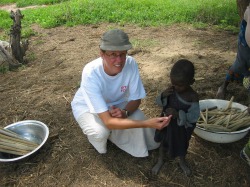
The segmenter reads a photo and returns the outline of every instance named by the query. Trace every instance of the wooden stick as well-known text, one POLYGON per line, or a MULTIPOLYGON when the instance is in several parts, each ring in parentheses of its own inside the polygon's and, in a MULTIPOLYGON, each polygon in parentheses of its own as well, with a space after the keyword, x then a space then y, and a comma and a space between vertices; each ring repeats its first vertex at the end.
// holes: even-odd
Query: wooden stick
POLYGON ((232 116, 232 114, 231 112, 228 118, 228 121, 227 121, 226 125, 227 129, 232 116))
POLYGON ((31 150, 22 149, 22 147, 19 148, 14 146, 15 145, 11 145, 7 143, 1 142, 0 143, 0 148, 6 149, 19 152, 27 153, 33 151, 31 150))
POLYGON ((12 154, 17 155, 22 155, 20 156, 27 154, 27 153, 20 152, 6 149, 0 148, 0 152, 12 154))
POLYGON ((39 146, 40 145, 36 143, 23 137, 16 133, 10 130, 2 128, 0 128, 0 150, 1 152, 6 153, 18 155, 24 155, 28 153, 37 148, 37 146, 39 146))
POLYGON ((32 146, 28 144, 25 144, 21 142, 17 142, 7 139, 0 139, 0 144, 5 145, 10 147, 14 147, 20 149, 27 150, 31 151, 35 149, 37 146, 32 146))
POLYGON ((30 147, 36 147, 39 145, 31 144, 28 142, 23 141, 21 140, 6 136, 0 134, 0 140, 3 141, 8 141, 13 143, 17 143, 29 146, 30 147))
POLYGON ((206 123, 208 123, 208 108, 206 108, 206 123))
POLYGON ((234 99, 234 96, 232 96, 227 106, 224 110, 225 111, 226 111, 232 107, 232 103, 234 99))
POLYGON ((207 123, 206 118, 204 116, 202 112, 200 112, 200 116, 201 116, 205 123, 206 125, 207 123))
MULTIPOLYGON (((249 126, 248 124, 244 123, 237 125, 232 128, 231 131, 235 131, 241 128, 249 126)), ((250 120, 246 120, 245 122, 246 122, 250 120)))
POLYGON ((222 131, 227 131, 225 132, 231 131, 225 127, 212 124, 196 124, 199 126, 209 130, 214 130, 216 132, 220 132, 218 131, 219 129, 222 133, 222 131))
POLYGON ((0 134, 0 150, 2 150, 2 152, 7 153, 19 155, 24 155, 35 149, 38 145, 30 144, 30 142, 17 139, 13 138, 14 137, 9 137, 5 135, 0 134))
POLYGON ((28 143, 36 145, 38 144, 34 142, 27 139, 12 131, 4 129, 0 129, 0 134, 1 134, 17 139, 22 140, 26 142, 30 142, 28 143))
POLYGON ((223 117, 222 115, 215 123, 214 125, 222 125, 220 124, 224 123, 225 119, 224 115, 223 117))
POLYGON ((214 110, 218 108, 217 106, 215 106, 201 110, 203 112, 207 111, 205 110, 207 109, 209 111, 214 110))
POLYGON ((38 146, 38 144, 36 143, 23 138, 21 138, 14 136, 7 136, 10 134, 12 133, 10 133, 7 135, 6 136, 7 133, 2 133, 1 129, 0 131, 0 139, 9 139, 17 142, 21 142, 35 146, 38 146))

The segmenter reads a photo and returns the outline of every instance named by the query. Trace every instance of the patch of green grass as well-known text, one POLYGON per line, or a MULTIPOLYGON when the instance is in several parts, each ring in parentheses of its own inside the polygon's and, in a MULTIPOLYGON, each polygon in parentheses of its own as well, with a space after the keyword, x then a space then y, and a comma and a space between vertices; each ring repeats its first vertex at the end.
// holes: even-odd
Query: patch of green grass
MULTIPOLYGON (((239 17, 235 0, 202 0, 204 1, 196 0, 158 0, 156 1, 148 0, 98 0, 36 0, 38 1, 31 0, 16 0, 20 7, 25 5, 21 3, 26 3, 25 6, 30 5, 35 2, 35 4, 50 4, 50 6, 34 9, 23 10, 22 12, 25 16, 22 21, 23 27, 28 27, 32 24, 35 23, 45 28, 57 27, 61 25, 72 26, 83 24, 96 24, 105 22, 108 23, 131 24, 135 24, 141 26, 154 26, 167 25, 175 23, 185 23, 192 24, 204 27, 214 25, 222 29, 233 29, 238 27, 239 17)), ((0 21, 0 28, 10 28, 8 22, 12 21, 5 15, 0 21)))
POLYGON ((33 61, 37 58, 36 57, 35 53, 30 53, 26 55, 27 60, 29 61, 33 61))
POLYGON ((36 45, 44 44, 46 42, 42 40, 35 40, 34 43, 36 45))
POLYGON ((9 71, 9 68, 7 66, 1 65, 0 68, 0 73, 5 73, 9 71))
POLYGON ((148 39, 144 40, 132 40, 131 43, 132 43, 134 48, 144 48, 149 46, 153 47, 151 46, 155 46, 157 45, 157 41, 156 41, 152 39, 148 39))
POLYGON ((55 4, 67 1, 70 1, 68 0, 1 0, 0 5, 3 5, 16 3, 16 6, 19 7, 23 7, 35 5, 48 5, 55 4))
POLYGON ((198 22, 193 24, 192 24, 194 28, 196 28, 201 30, 206 29, 208 25, 204 23, 200 22, 198 22))
POLYGON ((12 20, 10 18, 10 14, 8 12, 1 10, 0 11, 0 19, 1 17, 0 22, 0 28, 1 28, 5 29, 10 28, 11 24, 12 24, 12 20))
POLYGON ((32 0, 18 0, 16 4, 17 4, 17 7, 24 7, 34 5, 48 5, 57 4, 63 2, 70 1, 68 0, 34 0, 36 1, 32 0))
POLYGON ((0 3, 0 5, 6 5, 15 3, 17 0, 1 0, 0 3))
POLYGON ((19 68, 18 66, 18 70, 22 70, 26 69, 27 66, 24 64, 22 64, 19 68))
POLYGON ((21 35, 22 33, 22 38, 27 38, 31 36, 34 36, 36 33, 29 27, 23 27, 22 30, 21 35))

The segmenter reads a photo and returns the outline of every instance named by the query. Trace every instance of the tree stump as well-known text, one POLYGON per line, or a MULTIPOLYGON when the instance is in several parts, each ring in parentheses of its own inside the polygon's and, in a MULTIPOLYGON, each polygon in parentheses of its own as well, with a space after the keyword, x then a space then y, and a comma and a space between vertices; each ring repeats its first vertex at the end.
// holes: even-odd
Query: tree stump
POLYGON ((240 20, 242 20, 244 16, 244 12, 245 12, 247 6, 250 5, 250 0, 237 0, 237 6, 240 18, 240 20))
MULTIPOLYGON (((20 10, 19 9, 15 12, 11 11, 10 16, 10 17, 13 21, 13 25, 11 26, 10 33, 10 46, 9 50, 5 50, 4 46, 0 45, 0 71, 12 70, 17 68, 24 64, 24 57, 29 45, 28 40, 27 40, 21 42, 21 20, 24 16, 22 15, 20 10)), ((7 44, 8 42, 3 41, 7 44)))
POLYGON ((28 48, 28 42, 23 42, 21 47, 21 20, 24 16, 22 15, 20 10, 19 9, 15 12, 11 11, 10 16, 13 21, 13 25, 11 26, 10 35, 10 41, 13 58, 14 57, 19 63, 23 64, 24 60, 23 58, 25 55, 25 53, 28 48))
POLYGON ((22 65, 14 58, 13 58, 7 50, 1 46, 0 47, 0 72, 4 72, 10 70, 16 69, 18 67, 22 65))

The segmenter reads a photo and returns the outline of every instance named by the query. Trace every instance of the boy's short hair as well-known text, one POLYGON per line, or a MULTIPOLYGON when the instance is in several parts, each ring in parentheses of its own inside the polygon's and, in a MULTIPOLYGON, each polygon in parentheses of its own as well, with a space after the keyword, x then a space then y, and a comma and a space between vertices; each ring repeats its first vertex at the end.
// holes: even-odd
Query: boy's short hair
POLYGON ((192 84, 194 79, 195 70, 194 66, 192 62, 186 59, 181 59, 177 61, 173 66, 170 73, 170 77, 178 77, 178 80, 183 80, 180 82, 186 82, 190 84, 192 84))

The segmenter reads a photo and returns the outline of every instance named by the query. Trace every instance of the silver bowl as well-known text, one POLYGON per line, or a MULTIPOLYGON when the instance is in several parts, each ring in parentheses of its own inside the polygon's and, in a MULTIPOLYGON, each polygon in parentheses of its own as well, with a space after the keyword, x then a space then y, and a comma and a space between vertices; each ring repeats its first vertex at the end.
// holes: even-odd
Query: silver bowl
MULTIPOLYGON (((218 143, 229 143, 237 141, 241 139, 247 135, 249 130, 250 130, 250 126, 244 129, 236 131, 230 132, 213 132, 197 126, 196 127, 194 130, 194 133, 201 138, 211 142, 218 143)), ((216 106, 219 108, 226 108, 226 105, 227 107, 229 101, 217 99, 206 99, 208 100, 203 100, 199 101, 200 107, 201 110, 215 106, 216 106)), ((242 111, 248 108, 247 107, 247 106, 234 102, 232 103, 232 107, 241 109, 242 111)))
POLYGON ((9 158, 9 154, 3 153, 0 152, 0 162, 10 162, 20 160, 29 156, 36 152, 44 145, 48 138, 49 134, 49 130, 47 126, 43 123, 39 121, 33 120, 25 120, 27 121, 22 121, 11 124, 5 127, 4 128, 12 131, 22 136, 23 137, 36 143, 40 145, 35 149, 32 151, 22 156, 14 155, 17 156, 13 158, 9 158))

